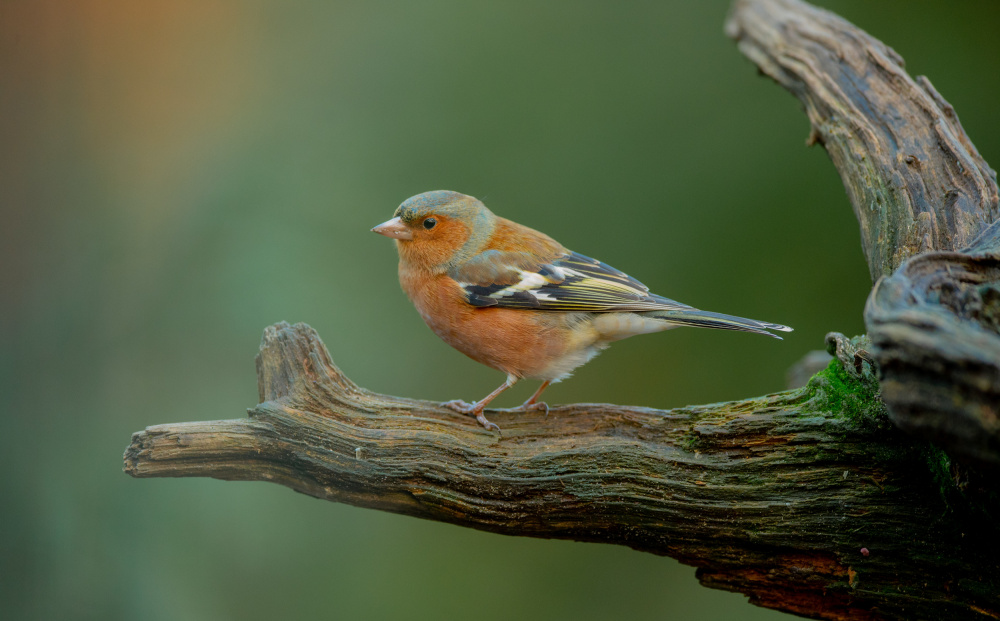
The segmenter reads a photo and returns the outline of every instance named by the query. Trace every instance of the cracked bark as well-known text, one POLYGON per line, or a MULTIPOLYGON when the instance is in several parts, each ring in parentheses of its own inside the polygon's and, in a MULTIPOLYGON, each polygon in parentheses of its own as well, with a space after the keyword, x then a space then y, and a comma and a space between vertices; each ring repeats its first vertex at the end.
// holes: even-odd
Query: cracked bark
POLYGON ((693 564, 706 586, 745 593, 756 604, 820 619, 1000 618, 1000 501, 989 475, 1000 464, 997 421, 1000 306, 996 178, 963 131, 953 110, 924 78, 910 79, 894 51, 833 14, 794 0, 737 0, 725 28, 744 54, 802 101, 813 128, 810 140, 823 145, 840 172, 861 227, 862 244, 876 285, 865 309, 871 340, 829 335, 834 361, 802 388, 748 400, 663 411, 606 404, 580 404, 554 407, 550 415, 490 413, 505 431, 502 439, 438 404, 371 393, 344 377, 311 327, 281 323, 265 329, 258 361, 259 404, 243 419, 156 425, 134 435, 125 455, 125 470, 134 477, 195 476, 276 482, 312 496, 513 535, 619 543, 693 564))

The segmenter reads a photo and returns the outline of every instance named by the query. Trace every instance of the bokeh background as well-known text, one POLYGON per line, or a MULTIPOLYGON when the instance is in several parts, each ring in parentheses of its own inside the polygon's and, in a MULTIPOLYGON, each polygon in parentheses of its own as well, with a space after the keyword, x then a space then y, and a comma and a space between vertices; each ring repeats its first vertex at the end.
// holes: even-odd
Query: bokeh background
MULTIPOLYGON (((726 332, 682 330, 622 342, 547 394, 549 402, 604 401, 666 408, 763 394, 783 388, 785 370, 832 330, 859 334, 869 282, 854 217, 824 150, 803 146, 809 127, 797 101, 755 71, 722 33, 726 2, 573 2, 195 1, 0 2, 0 340, 0 606, 5 619, 271 619, 276 618, 775 619, 784 615, 748 606, 742 596, 701 588, 689 566, 619 547, 507 537, 315 500, 274 485, 194 479, 132 480, 120 470, 131 432, 156 423, 239 417, 256 402, 254 359, 262 328, 281 319, 317 327, 339 365, 358 383, 375 391, 438 400, 481 397, 503 377, 468 360, 433 337, 398 288, 392 244, 368 232, 409 195, 443 187, 479 196, 498 213, 550 233, 566 245, 630 272, 661 293, 699 307, 790 324, 797 329, 785 342, 726 332)), ((999 163, 1000 2, 825 0, 820 3, 859 24, 901 52, 913 74, 926 74, 952 104, 987 161, 999 163)), ((501 404, 517 404, 535 385, 518 387, 501 404)))

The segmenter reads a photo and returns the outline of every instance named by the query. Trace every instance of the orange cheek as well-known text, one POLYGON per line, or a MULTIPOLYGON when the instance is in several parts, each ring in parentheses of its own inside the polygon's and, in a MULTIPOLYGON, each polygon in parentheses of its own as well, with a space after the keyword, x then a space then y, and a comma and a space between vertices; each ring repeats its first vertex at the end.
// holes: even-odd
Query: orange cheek
POLYGON ((401 258, 414 265, 426 268, 431 268, 447 262, 469 237, 469 232, 466 226, 451 219, 440 218, 437 226, 431 230, 426 230, 419 226, 414 231, 414 237, 412 241, 398 243, 401 258))

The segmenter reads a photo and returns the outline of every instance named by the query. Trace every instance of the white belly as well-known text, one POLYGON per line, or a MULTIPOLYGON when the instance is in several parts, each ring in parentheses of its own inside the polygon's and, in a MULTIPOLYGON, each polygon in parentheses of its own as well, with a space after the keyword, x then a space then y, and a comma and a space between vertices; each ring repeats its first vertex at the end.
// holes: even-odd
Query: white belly
POLYGON ((583 321, 573 330, 578 338, 565 354, 555 360, 531 378, 557 382, 569 377, 574 370, 589 361, 613 342, 636 335, 662 331, 676 326, 665 321, 648 318, 634 313, 599 313, 580 317, 583 321))

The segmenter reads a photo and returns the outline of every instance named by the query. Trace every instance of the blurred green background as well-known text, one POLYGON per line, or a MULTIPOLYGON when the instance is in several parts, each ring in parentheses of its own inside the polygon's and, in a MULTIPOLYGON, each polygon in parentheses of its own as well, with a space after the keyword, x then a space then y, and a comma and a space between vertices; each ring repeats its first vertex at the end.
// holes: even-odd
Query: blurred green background
MULTIPOLYGON (((256 402, 254 359, 262 328, 279 320, 308 322, 320 332, 340 367, 359 384, 376 391, 437 400, 482 397, 504 378, 445 346, 425 326, 397 286, 393 245, 368 231, 410 194, 446 188, 478 196, 494 210, 637 276, 659 293, 702 308, 790 324, 797 330, 784 342, 728 332, 681 330, 621 342, 546 395, 550 403, 600 401, 670 407, 758 395, 783 388, 785 370, 831 331, 862 333, 861 311, 870 286, 853 215, 824 150, 803 146, 809 127, 797 101, 758 73, 722 33, 725 2, 161 2, 105 2, 3 2, 0 6, 0 251, 3 267, 0 382, 2 484, 0 614, 5 619, 270 619, 274 618, 773 619, 783 615, 749 606, 742 596, 698 587, 691 567, 619 547, 507 537, 314 500, 274 485, 194 479, 133 480, 120 471, 130 433, 156 423, 239 417, 256 402)), ((1000 2, 821 2, 893 46, 955 106, 971 138, 994 167, 999 162, 1000 2)), ((501 405, 516 404, 537 387, 531 383, 504 396, 501 405)))

